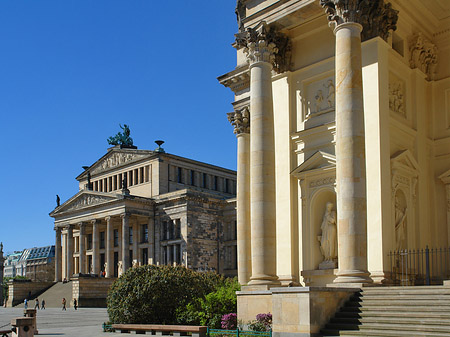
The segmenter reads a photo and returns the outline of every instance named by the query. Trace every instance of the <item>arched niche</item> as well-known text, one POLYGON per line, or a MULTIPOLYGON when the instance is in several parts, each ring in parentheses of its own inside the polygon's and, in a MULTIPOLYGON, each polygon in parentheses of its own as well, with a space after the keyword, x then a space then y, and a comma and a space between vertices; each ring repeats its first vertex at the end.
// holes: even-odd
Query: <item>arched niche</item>
POLYGON ((310 222, 310 228, 311 256, 311 265, 313 270, 319 269, 319 265, 324 259, 323 255, 320 249, 320 243, 319 238, 322 234, 321 224, 322 224, 324 214, 326 210, 326 205, 329 201, 334 205, 333 210, 336 211, 336 194, 333 186, 325 186, 317 190, 313 193, 311 197, 311 201, 309 206, 310 222))

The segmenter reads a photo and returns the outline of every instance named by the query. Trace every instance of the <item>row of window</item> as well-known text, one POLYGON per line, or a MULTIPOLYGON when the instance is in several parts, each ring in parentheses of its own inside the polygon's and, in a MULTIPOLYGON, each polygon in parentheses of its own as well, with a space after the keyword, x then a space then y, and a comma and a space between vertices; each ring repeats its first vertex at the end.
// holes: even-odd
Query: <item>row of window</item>
POLYGON ((150 178, 150 167, 151 166, 147 165, 142 167, 131 170, 108 177, 102 179, 96 180, 92 182, 94 191, 109 192, 122 189, 124 180, 126 180, 127 187, 137 185, 143 183, 149 182, 150 178))
POLYGON ((216 191, 224 192, 230 194, 234 194, 236 183, 234 180, 204 173, 193 170, 180 167, 174 167, 175 171, 175 179, 173 179, 173 175, 171 175, 171 167, 169 164, 169 181, 176 181, 177 183, 195 186, 216 191))
POLYGON ((161 240, 167 240, 180 239, 181 237, 181 223, 180 219, 174 219, 176 220, 164 221, 162 223, 162 236, 161 240))
POLYGON ((168 265, 173 265, 175 262, 177 265, 181 264, 182 260, 182 254, 181 245, 180 244, 176 244, 172 245, 162 246, 162 263, 168 265))

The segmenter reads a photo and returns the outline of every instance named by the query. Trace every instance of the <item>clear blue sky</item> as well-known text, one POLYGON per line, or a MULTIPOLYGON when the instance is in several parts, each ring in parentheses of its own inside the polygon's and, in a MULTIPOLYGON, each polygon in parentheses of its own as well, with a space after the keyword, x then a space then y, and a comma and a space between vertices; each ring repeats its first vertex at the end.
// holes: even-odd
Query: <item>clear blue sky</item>
POLYGON ((0 203, 1 207, 0 238, 7 252, 37 246, 54 244, 53 219, 47 215, 56 206, 55 195, 59 194, 63 202, 79 191, 75 177, 82 172, 82 165, 90 165, 105 153, 108 147, 106 139, 119 131, 119 123, 129 124, 135 145, 142 149, 155 149, 154 139, 164 139, 167 152, 236 170, 236 140, 225 114, 232 110, 233 95, 231 90, 220 85, 216 77, 233 69, 235 65, 235 51, 231 46, 237 27, 234 11, 235 0, 156 1, 149 0, 0 0, 0 107, 2 148, 0 182, 0 203))

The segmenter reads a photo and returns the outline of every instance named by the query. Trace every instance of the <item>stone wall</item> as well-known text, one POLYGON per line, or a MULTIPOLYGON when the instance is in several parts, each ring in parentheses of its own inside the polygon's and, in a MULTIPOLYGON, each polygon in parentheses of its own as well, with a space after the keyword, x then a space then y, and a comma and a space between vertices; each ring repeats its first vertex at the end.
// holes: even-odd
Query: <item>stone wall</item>
POLYGON ((115 278, 82 277, 74 277, 73 280, 73 299, 77 299, 78 305, 81 307, 106 307, 106 298, 110 287, 115 280, 115 278))
POLYGON ((29 280, 10 280, 8 283, 9 290, 8 297, 7 306, 11 307, 23 302, 25 298, 29 297, 32 298, 36 295, 41 293, 53 285, 53 282, 33 282, 29 280))

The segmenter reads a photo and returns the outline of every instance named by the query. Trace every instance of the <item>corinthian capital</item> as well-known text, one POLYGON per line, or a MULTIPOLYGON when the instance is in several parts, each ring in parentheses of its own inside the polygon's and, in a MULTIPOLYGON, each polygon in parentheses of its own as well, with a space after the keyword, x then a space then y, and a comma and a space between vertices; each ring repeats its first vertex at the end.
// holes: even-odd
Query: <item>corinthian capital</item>
POLYGON ((271 63, 274 69, 279 73, 289 70, 290 65, 291 47, 288 37, 280 33, 273 27, 268 27, 266 23, 262 21, 254 28, 247 28, 247 30, 236 34, 236 45, 241 48, 244 48, 244 52, 247 56, 247 59, 250 64, 257 62, 264 62, 271 63))
POLYGON ((383 0, 320 0, 320 4, 325 9, 330 24, 337 26, 343 23, 350 22, 362 24, 363 30, 361 35, 362 41, 370 39, 374 37, 379 36, 386 41, 389 35, 389 30, 395 30, 398 17, 398 11, 393 9, 390 3, 385 4, 383 0))
POLYGON ((239 111, 232 112, 227 114, 228 119, 231 124, 234 128, 234 133, 238 135, 242 133, 249 133, 250 131, 250 121, 249 110, 247 106, 239 111))

